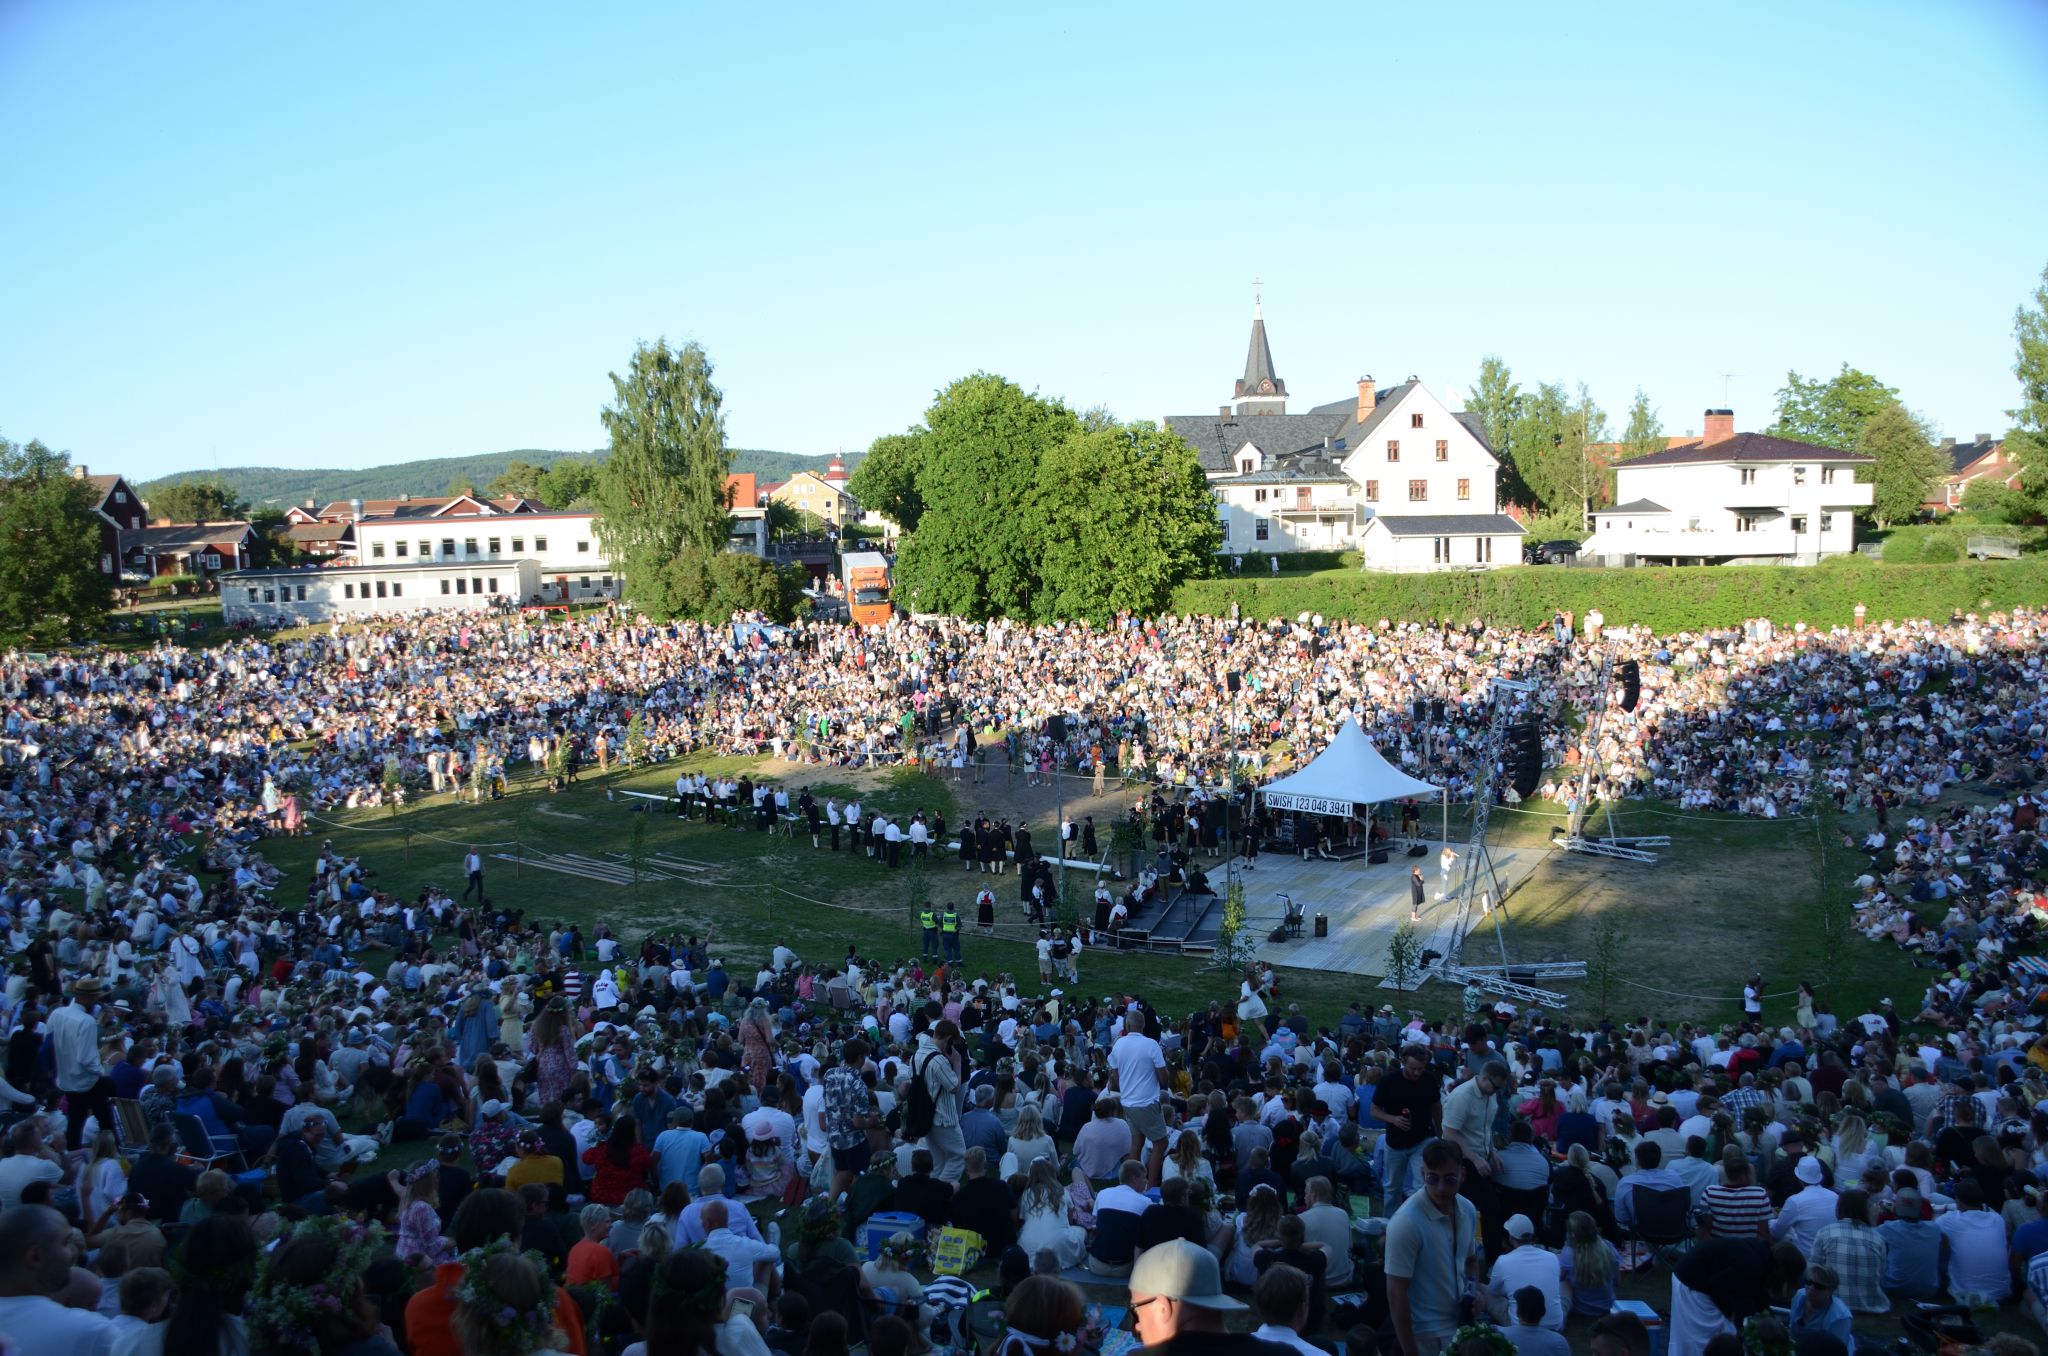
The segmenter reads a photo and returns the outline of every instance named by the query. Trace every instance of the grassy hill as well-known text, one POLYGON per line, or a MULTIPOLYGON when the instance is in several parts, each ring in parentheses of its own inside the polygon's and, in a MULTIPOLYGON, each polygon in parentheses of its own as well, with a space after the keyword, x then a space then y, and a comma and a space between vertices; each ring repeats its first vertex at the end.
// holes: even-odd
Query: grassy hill
MULTIPOLYGON (((179 472, 136 487, 145 500, 157 488, 185 481, 219 479, 254 506, 280 508, 309 499, 324 503, 337 499, 394 497, 400 494, 438 495, 454 480, 466 479, 482 490, 515 460, 546 466, 568 457, 600 457, 598 452, 539 449, 516 449, 497 453, 427 459, 352 470, 259 467, 236 467, 219 470, 179 472)), ((782 480, 800 469, 822 470, 831 458, 757 449, 732 449, 735 472, 752 471, 765 480, 782 480)), ((858 460, 858 453, 846 456, 849 466, 858 460)))

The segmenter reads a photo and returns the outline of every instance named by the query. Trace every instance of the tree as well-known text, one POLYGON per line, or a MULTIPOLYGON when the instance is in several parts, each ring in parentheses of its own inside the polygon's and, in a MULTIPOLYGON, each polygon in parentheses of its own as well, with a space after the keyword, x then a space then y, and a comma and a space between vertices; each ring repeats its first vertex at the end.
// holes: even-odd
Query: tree
POLYGON ((1513 426, 1522 405, 1522 394, 1507 365, 1496 355, 1489 354, 1482 359, 1478 375, 1467 397, 1466 410, 1479 416, 1488 442, 1501 464, 1501 492, 1504 498, 1514 503, 1529 503, 1530 499, 1513 458, 1513 426))
POLYGON ((1627 425, 1622 435, 1619 456, 1625 460, 1663 451, 1667 441, 1657 411, 1652 407, 1644 391, 1638 387, 1629 411, 1627 425))
POLYGON ((2027 521, 2031 512, 2026 496, 2005 484, 2003 480, 1990 477, 1982 477, 1970 481, 1966 486, 1959 506, 1963 512, 1989 523, 2016 524, 2027 521))
POLYGON ((721 551, 709 555, 688 549, 665 564, 655 566, 645 591, 637 582, 634 587, 636 600, 645 594, 661 598, 661 615, 711 622, 725 621, 735 612, 757 612, 777 621, 791 620, 802 600, 803 573, 798 566, 778 567, 747 552, 721 551))
POLYGON ((2007 452, 2021 467, 2021 490, 2037 513, 2048 506, 2048 268, 2044 268, 2041 280, 2032 294, 2033 308, 2022 305, 2015 314, 2014 333, 2016 347, 2014 371, 2021 388, 2020 404, 2007 412, 2013 423, 2006 435, 2007 452))
POLYGON ((610 453, 599 469, 589 497, 598 513, 597 530, 613 565, 623 573, 636 604, 655 617, 699 615, 709 599, 708 577, 713 557, 724 555, 731 526, 723 488, 730 462, 721 409, 722 395, 711 382, 712 366, 701 347, 692 342, 675 351, 662 339, 637 346, 624 377, 613 372, 614 400, 601 414, 610 438, 610 453))
POLYGON ((103 621, 111 603, 112 579, 100 566, 101 520, 95 512, 97 494, 90 482, 71 477, 68 457, 34 440, 23 446, 0 439, 0 637, 10 641, 50 642, 82 637, 103 621))
POLYGON ((594 490, 597 476, 597 464, 583 457, 561 459, 542 473, 536 489, 537 497, 552 508, 567 509, 588 498, 594 490))
POLYGON ((1897 390, 1844 363, 1839 373, 1827 381, 1803 379, 1796 371, 1788 371, 1786 385, 1777 392, 1777 421, 1769 431, 1774 436, 1847 450, 1856 450, 1865 425, 1884 408, 1898 401, 1897 390))
POLYGON ((1083 617, 1101 624, 1120 611, 1152 616, 1164 610, 1179 582, 1212 572, 1222 543, 1214 500, 1196 454, 1182 439, 1147 422, 1077 434, 1045 452, 1023 525, 1037 544, 1037 583, 1031 592, 1031 615, 1039 620, 1083 617))
POLYGON ((154 491, 148 503, 150 517, 176 523, 191 523, 237 521, 247 518, 250 508, 230 487, 218 481, 190 480, 164 486, 154 491))
POLYGON ((493 498, 513 497, 541 499, 541 487, 548 473, 545 467, 522 460, 514 460, 487 486, 486 494, 493 498))
POLYGON ((1405 992, 1416 984, 1419 978, 1422 946, 1412 923, 1404 921, 1399 924, 1390 940, 1387 954, 1385 978, 1391 982, 1397 991, 1405 992))
POLYGON ((455 476, 447 485, 442 492, 445 497, 452 498, 463 496, 474 496, 476 492, 473 480, 465 476, 455 476))
POLYGON ((916 487, 925 507, 897 558, 897 593, 918 608, 974 618, 1031 615, 1039 549, 1018 509, 1030 503, 1044 452, 1080 430, 1079 420, 1063 403, 1028 392, 997 375, 980 372, 950 384, 928 409, 916 487))
POLYGON ((251 550, 251 559, 253 568, 266 568, 291 562, 296 553, 287 536, 289 525, 284 511, 276 508, 260 508, 247 515, 256 537, 251 550))
POLYGON ((903 533, 914 532, 926 508, 917 484, 923 470, 927 433, 921 426, 901 434, 886 435, 875 440, 849 477, 846 491, 865 509, 873 510, 896 524, 903 533))
POLYGON ((1873 414, 1862 426, 1856 450, 1875 459, 1873 466, 1858 467, 1858 478, 1874 483, 1873 517, 1880 528, 1912 519, 1948 470, 1945 457, 1934 445, 1925 426, 1900 403, 1893 401, 1873 414))

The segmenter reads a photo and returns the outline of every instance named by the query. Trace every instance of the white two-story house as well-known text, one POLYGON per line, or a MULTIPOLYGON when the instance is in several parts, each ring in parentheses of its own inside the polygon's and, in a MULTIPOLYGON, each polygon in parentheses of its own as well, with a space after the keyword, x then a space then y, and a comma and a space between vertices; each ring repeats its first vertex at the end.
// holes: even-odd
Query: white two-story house
POLYGON ((1226 554, 1359 550, 1368 569, 1412 571, 1519 564, 1522 528, 1502 512, 1498 494, 1499 467, 1476 416, 1450 410, 1415 378, 1381 390, 1370 376, 1359 379, 1354 397, 1318 406, 1303 414, 1288 414, 1286 384, 1275 372, 1262 317, 1256 307, 1245 372, 1215 416, 1168 416, 1165 425, 1195 447, 1217 501, 1226 554))
POLYGON ((1734 432, 1732 410, 1709 409, 1701 439, 1616 464, 1615 507, 1595 512, 1595 530, 1580 551, 1610 563, 1759 563, 1806 564, 1855 550, 1855 512, 1872 504, 1873 485, 1857 481, 1856 469, 1873 463, 1866 455, 1761 434, 1734 432))

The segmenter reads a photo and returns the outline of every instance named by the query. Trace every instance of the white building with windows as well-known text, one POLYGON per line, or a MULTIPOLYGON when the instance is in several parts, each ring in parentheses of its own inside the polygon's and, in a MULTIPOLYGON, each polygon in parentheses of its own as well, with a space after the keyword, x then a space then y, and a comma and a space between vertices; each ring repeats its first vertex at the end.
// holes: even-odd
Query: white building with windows
POLYGON ((1595 556, 1607 563, 1752 563, 1807 564, 1855 550, 1855 513, 1873 502, 1873 485, 1857 481, 1857 468, 1873 463, 1868 456, 1761 434, 1734 432, 1732 410, 1712 409, 1705 412, 1705 435, 1699 440, 1616 464, 1615 507, 1595 512, 1595 532, 1581 547, 1581 556, 1595 556))
POLYGON ((538 588, 521 595, 520 601, 572 602, 618 597, 618 580, 612 572, 594 527, 595 515, 589 512, 546 512, 500 516, 421 519, 366 518, 354 523, 355 565, 367 567, 402 564, 457 564, 464 567, 524 560, 535 564, 538 588))
POLYGON ((1228 555, 1359 549, 1366 568, 1404 571, 1519 564, 1522 528, 1502 511, 1498 490, 1500 468, 1475 414, 1452 411, 1414 377, 1382 390, 1370 376, 1359 379, 1354 397, 1314 407, 1305 414, 1288 414, 1286 383, 1276 375, 1260 309, 1256 308, 1244 375, 1235 383, 1232 400, 1212 416, 1168 416, 1164 423, 1195 447, 1216 498, 1228 555))

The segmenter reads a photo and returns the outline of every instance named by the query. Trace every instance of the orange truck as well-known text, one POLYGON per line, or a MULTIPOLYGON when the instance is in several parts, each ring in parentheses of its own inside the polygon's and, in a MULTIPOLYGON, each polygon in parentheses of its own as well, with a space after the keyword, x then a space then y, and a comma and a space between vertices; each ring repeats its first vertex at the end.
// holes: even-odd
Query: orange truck
POLYGON ((844 553, 841 560, 842 579, 849 610, 849 619, 857 626, 885 626, 893 616, 891 597, 892 578, 887 558, 879 552, 864 551, 844 553))

